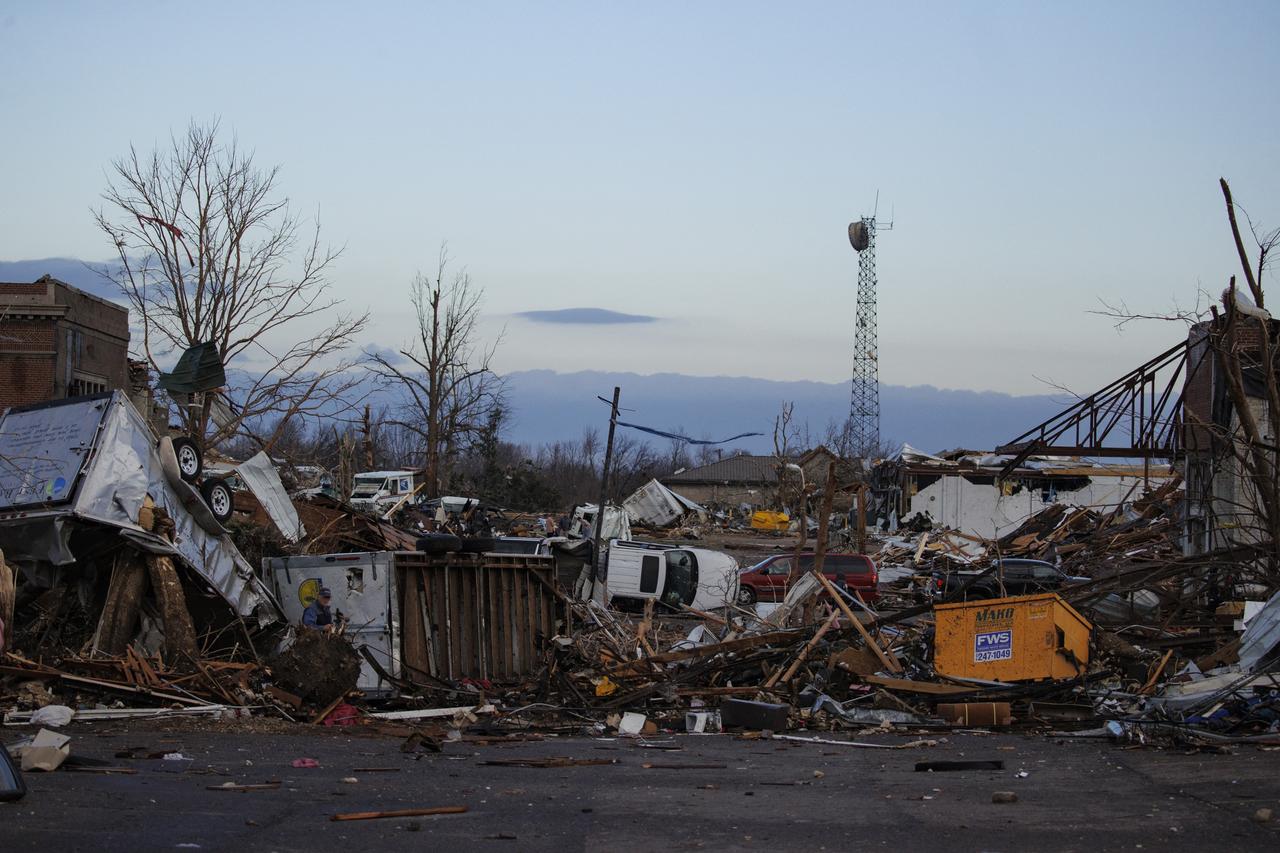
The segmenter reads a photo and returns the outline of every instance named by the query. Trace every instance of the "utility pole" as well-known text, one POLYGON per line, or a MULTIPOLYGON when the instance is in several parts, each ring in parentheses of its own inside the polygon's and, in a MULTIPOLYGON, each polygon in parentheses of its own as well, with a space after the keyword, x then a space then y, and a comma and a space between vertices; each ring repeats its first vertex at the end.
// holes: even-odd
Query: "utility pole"
POLYGON ((615 386, 611 403, 611 409, 605 455, 602 468, 600 496, 596 514, 593 539, 594 545, 592 579, 592 599, 601 604, 607 604, 607 573, 603 561, 602 538, 604 518, 608 499, 608 486, 611 466, 615 432, 619 411, 620 387, 615 386))

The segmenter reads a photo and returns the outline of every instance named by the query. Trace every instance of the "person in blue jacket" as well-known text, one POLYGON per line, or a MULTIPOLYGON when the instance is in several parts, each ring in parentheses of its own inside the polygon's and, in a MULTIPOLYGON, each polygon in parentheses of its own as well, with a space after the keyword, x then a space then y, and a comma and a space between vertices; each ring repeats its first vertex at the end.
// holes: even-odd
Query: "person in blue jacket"
POLYGON ((330 606, 332 596, 329 588, 325 587, 320 589, 318 596, 304 611, 302 622, 305 627, 322 630, 333 624, 333 618, 330 606))

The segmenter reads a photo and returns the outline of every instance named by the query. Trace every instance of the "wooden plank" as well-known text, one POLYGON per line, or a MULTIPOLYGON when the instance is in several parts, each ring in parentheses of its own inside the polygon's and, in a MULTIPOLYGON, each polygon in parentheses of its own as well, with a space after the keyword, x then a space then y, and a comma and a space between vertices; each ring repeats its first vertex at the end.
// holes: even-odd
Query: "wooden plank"
POLYGON ((465 653, 463 674, 467 677, 477 678, 480 669, 478 652, 476 647, 479 634, 476 624, 475 597, 476 573, 464 567, 460 567, 456 570, 460 583, 460 608, 464 615, 462 623, 465 653))
POLYGON ((480 569, 481 584, 478 593, 478 606, 482 615, 482 623, 480 639, 482 653, 483 677, 488 678, 495 678, 497 673, 493 665, 493 647, 494 625, 492 601, 490 590, 491 581, 494 569, 487 565, 480 569))
POLYGON ((509 570, 509 576, 511 580, 511 590, 513 611, 514 617, 512 627, 513 664, 516 674, 523 673, 526 668, 523 627, 527 622, 527 611, 526 604, 523 594, 523 582, 515 570, 509 570))
POLYGON ((420 600, 415 577, 417 573, 413 568, 397 569, 402 579, 398 586, 398 592, 400 600, 401 642, 400 654, 402 659, 408 666, 420 671, 427 671, 423 646, 424 630, 420 613, 420 600))
POLYGON ((437 676, 443 678, 447 675, 451 653, 447 619, 447 602, 444 573, 439 567, 433 567, 426 576, 431 597, 428 602, 430 616, 432 620, 432 639, 435 652, 437 676))
POLYGON ((459 567, 451 566, 449 570, 449 582, 451 586, 451 597, 458 640, 458 665, 456 678, 472 677, 475 671, 471 651, 471 614, 468 605, 468 579, 459 567))
POLYGON ((425 575, 423 571, 419 570, 414 573, 420 608, 420 615, 419 620, 422 625, 421 641, 425 650, 425 662, 429 667, 429 672, 434 676, 439 677, 440 672, 433 624, 425 575))
POLYGON ((951 695, 977 692, 982 688, 941 684, 932 682, 922 682, 877 675, 860 676, 862 681, 895 690, 933 695, 951 695))
POLYGON ((443 806, 439 807, 349 813, 339 813, 331 816, 330 821, 347 821, 426 816, 450 814, 460 814, 468 811, 468 806, 443 806))
POLYGON ((700 688, 694 687, 677 689, 677 695, 681 697, 753 695, 761 692, 761 688, 757 686, 748 686, 746 687, 708 687, 700 688))
POLYGON ((483 570, 478 567, 470 573, 471 582, 470 586, 471 592, 470 609, 472 613, 474 655, 477 677, 484 678, 487 671, 485 648, 486 622, 484 615, 483 583, 484 579, 483 570))
POLYGON ((504 666, 508 677, 513 677, 516 670, 511 627, 514 623, 514 606, 512 601, 511 580, 509 570, 505 569, 501 572, 500 591, 500 599, 503 611, 503 639, 502 637, 504 666))
MULTIPOLYGON (((712 644, 662 653, 649 658, 646 662, 657 663, 666 663, 696 658, 706 658, 719 654, 747 650, 770 644, 791 645, 802 635, 795 631, 776 631, 712 644)), ((606 674, 643 674, 649 670, 644 661, 626 661, 615 665, 606 670, 606 674)))
POLYGON ((522 579, 528 617, 527 622, 527 630, 523 637, 525 647, 526 669, 522 675, 527 674, 536 668, 536 642, 538 610, 536 604, 536 594, 534 588, 534 583, 527 568, 521 568, 520 573, 522 579))
POLYGON ((842 597, 822 574, 814 572, 815 577, 819 580, 829 595, 843 611, 850 620, 854 628, 859 632, 869 648, 873 651, 884 666, 892 672, 902 672, 902 667, 897 661, 886 654, 870 635, 865 627, 852 611, 842 597))
POLYGON ((834 624, 840 614, 838 610, 833 610, 828 618, 804 647, 783 675, 780 667, 773 673, 764 685, 765 689, 771 689, 779 680, 780 674, 782 683, 788 682, 795 672, 817 645, 820 640, 834 624))

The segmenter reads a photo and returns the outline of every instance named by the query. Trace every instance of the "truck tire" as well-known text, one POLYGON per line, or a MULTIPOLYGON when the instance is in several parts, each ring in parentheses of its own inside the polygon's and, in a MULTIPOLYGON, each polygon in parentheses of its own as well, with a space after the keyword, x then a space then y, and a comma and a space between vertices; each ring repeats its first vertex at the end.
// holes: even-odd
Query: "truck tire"
POLYGON ((754 605, 757 601, 757 594, 753 587, 746 585, 741 585, 736 598, 737 604, 744 607, 754 605))
POLYGON ((418 538, 416 545, 418 551, 425 554, 438 556, 461 550, 463 541, 456 535, 445 533, 430 533, 418 538))
POLYGON ((470 536, 462 539, 461 544, 460 551, 464 553, 480 554, 494 551, 496 547, 496 539, 491 536, 470 536))
POLYGON ((186 436, 181 436, 172 439, 173 450, 177 459, 179 473, 183 480, 192 484, 197 483, 203 470, 202 457, 199 447, 194 440, 186 436))
POLYGON ((231 517, 234 507, 234 501, 231 489, 225 480, 218 478, 208 478, 201 484, 200 490, 206 504, 219 524, 225 524, 231 517))

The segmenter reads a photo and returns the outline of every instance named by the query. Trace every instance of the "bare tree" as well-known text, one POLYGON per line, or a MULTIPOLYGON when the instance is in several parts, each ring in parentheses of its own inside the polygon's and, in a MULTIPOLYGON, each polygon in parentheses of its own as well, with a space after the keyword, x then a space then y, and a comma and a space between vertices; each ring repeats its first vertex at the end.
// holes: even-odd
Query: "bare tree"
MULTIPOLYGON (((222 141, 217 121, 207 125, 191 124, 183 137, 172 137, 168 146, 143 156, 131 145, 129 155, 113 161, 104 206, 93 212, 98 226, 114 244, 121 264, 98 271, 122 290, 141 326, 141 353, 155 370, 171 369, 177 353, 195 344, 213 341, 225 365, 254 361, 248 380, 233 380, 228 395, 235 405, 234 416, 209 432, 213 396, 206 394, 200 406, 177 405, 187 431, 214 444, 235 434, 249 421, 275 416, 272 422, 282 428, 293 417, 332 413, 354 387, 356 379, 340 356, 365 326, 368 317, 343 314, 322 322, 340 303, 328 297, 328 270, 340 252, 320 245, 318 223, 308 230, 276 188, 280 166, 263 169, 234 140, 222 141), (284 327, 307 336, 295 343, 279 342, 284 327)), ((259 442, 269 449, 281 435, 278 430, 259 442)))
POLYGON ((404 361, 375 350, 369 353, 369 368, 385 383, 403 391, 407 398, 397 417, 387 421, 415 435, 420 443, 425 482, 432 495, 439 495, 450 463, 484 429, 492 410, 502 402, 503 384, 490 366, 498 342, 480 349, 477 334, 483 290, 474 286, 464 270, 447 277, 448 255, 442 246, 434 278, 419 274, 410 285, 410 300, 417 318, 417 340, 399 352, 404 361))

